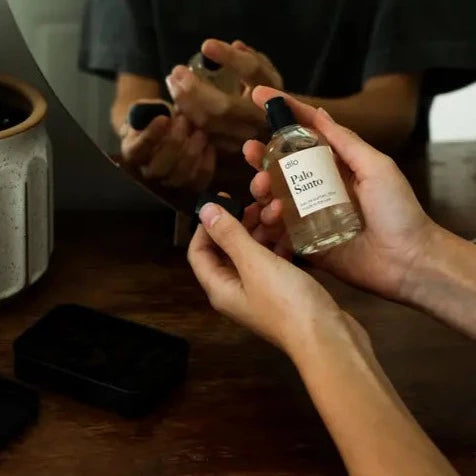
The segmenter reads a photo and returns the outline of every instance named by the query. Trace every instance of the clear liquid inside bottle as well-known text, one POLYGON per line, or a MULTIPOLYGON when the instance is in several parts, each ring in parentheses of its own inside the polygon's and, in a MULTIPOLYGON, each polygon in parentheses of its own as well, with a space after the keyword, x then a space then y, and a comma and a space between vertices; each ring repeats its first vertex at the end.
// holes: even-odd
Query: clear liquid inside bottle
MULTIPOLYGON (((318 146, 328 146, 324 139, 319 138, 314 132, 299 125, 290 125, 276 132, 268 145, 264 161, 264 168, 271 174, 272 192, 275 197, 281 199, 283 204, 283 218, 290 238, 296 253, 306 255, 326 250, 354 238, 361 229, 361 222, 352 202, 341 203, 323 208, 306 216, 301 217, 280 165, 279 160, 296 152, 318 146)), ((332 154, 330 147, 328 152, 332 154)))

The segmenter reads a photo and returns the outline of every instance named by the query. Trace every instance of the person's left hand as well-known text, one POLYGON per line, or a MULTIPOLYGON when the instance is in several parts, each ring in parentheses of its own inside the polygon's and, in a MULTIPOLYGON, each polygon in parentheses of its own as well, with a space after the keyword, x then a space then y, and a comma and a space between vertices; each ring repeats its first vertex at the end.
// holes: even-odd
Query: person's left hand
MULTIPOLYGON (((202 191, 207 188, 214 176, 216 157, 214 146, 210 145, 206 134, 199 130, 195 129, 183 115, 174 115, 173 117, 159 116, 153 119, 149 125, 142 131, 135 130, 130 124, 123 124, 121 146, 123 164, 128 170, 139 174, 146 185, 157 181, 166 188, 187 189, 202 191)), ((162 103, 162 101, 145 100, 138 103, 162 103)))
POLYGON ((260 220, 253 209, 247 209, 243 225, 217 204, 207 204, 200 211, 201 222, 189 247, 188 259, 199 281, 206 292, 213 307, 234 319, 281 348, 291 356, 303 346, 309 335, 328 345, 337 341, 346 345, 356 343, 369 350, 368 336, 358 323, 342 311, 325 289, 309 275, 258 243, 251 237, 246 228, 253 229, 260 220))
POLYGON ((206 131, 217 149, 231 153, 236 153, 240 151, 243 144, 246 140, 259 137, 266 131, 266 122, 264 113, 251 101, 251 92, 256 85, 266 85, 280 89, 284 88, 282 77, 266 56, 238 40, 230 44, 217 40, 211 39, 204 42, 202 49, 202 53, 212 60, 234 71, 241 80, 243 87, 242 95, 232 96, 219 90, 212 85, 202 81, 184 65, 177 65, 166 79, 169 91, 178 109, 197 127, 206 131))

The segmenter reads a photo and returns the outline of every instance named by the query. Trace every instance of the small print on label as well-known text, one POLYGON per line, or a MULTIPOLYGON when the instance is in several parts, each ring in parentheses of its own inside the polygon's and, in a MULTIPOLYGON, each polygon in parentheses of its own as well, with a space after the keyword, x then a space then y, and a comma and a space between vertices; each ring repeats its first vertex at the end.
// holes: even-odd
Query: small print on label
POLYGON ((301 218, 327 207, 339 204, 351 202, 338 169, 331 149, 327 146, 317 146, 288 155, 278 161, 301 218))

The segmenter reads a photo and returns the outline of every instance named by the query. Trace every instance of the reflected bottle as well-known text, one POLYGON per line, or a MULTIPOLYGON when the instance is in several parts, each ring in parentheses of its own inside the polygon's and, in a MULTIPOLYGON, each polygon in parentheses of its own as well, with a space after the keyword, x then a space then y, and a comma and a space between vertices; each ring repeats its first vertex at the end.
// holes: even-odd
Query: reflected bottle
POLYGON ((208 82, 227 94, 232 95, 241 95, 241 81, 234 71, 215 62, 199 52, 190 59, 189 64, 189 69, 195 73, 201 80, 208 82))
POLYGON ((336 163, 333 152, 325 140, 314 132, 297 124, 295 117, 283 97, 276 97, 266 103, 269 124, 273 131, 273 137, 267 147, 264 159, 264 168, 271 174, 271 185, 273 196, 280 199, 283 204, 283 217, 289 237, 297 254, 306 255, 326 250, 354 238, 361 229, 361 222, 349 195, 336 163))

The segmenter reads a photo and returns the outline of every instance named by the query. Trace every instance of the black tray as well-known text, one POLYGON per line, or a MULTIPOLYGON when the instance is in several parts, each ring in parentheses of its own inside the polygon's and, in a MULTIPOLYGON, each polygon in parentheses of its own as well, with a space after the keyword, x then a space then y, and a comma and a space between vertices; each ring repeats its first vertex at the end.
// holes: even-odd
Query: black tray
POLYGON ((80 400, 109 409, 130 417, 146 414, 178 384, 184 379, 187 365, 189 345, 184 339, 77 305, 63 305, 53 310, 17 339, 14 344, 16 374, 19 379, 46 386, 71 395, 80 400))
POLYGON ((5 447, 12 439, 16 437, 28 426, 37 420, 39 409, 39 400, 36 391, 20 383, 5 378, 0 376, 0 448, 5 447))

